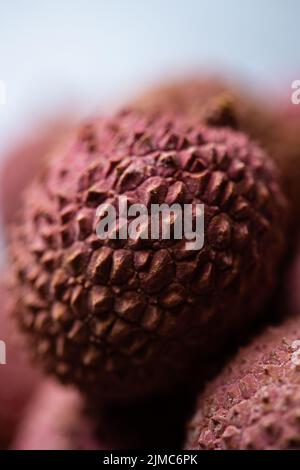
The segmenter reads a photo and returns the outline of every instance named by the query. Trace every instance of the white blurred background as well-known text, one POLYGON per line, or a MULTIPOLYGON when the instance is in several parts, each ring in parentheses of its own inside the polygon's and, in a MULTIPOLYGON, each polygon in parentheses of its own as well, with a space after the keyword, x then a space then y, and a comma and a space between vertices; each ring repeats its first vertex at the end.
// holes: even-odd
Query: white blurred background
POLYGON ((289 88, 291 79, 299 78, 300 35, 299 30, 300 0, 80 0, 0 0, 0 80, 5 80, 7 87, 7 104, 0 107, 0 156, 10 146, 18 132, 23 132, 35 119, 60 107, 74 108, 90 112, 104 105, 115 104, 128 99, 141 89, 163 77, 201 69, 224 70, 241 77, 251 85, 258 86, 277 87, 285 83, 289 88))
MULTIPOLYGON (((39 133, 39 123, 56 114, 90 114, 104 109, 109 110, 121 103, 126 102, 145 88, 161 80, 195 72, 219 71, 243 80, 249 86, 271 92, 279 89, 288 94, 293 80, 300 79, 300 35, 299 30, 300 0, 77 0, 0 0, 0 80, 6 84, 6 105, 0 105, 0 168, 9 152, 21 138, 35 130, 39 133)), ((1 255, 1 231, 0 225, 0 259, 1 255)))

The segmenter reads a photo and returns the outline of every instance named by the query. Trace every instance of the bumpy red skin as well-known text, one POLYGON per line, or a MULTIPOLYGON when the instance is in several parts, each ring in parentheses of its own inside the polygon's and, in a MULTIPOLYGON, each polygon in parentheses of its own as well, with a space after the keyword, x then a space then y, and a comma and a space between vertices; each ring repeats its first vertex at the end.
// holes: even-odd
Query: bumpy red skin
POLYGON ((45 381, 39 388, 34 395, 23 419, 19 426, 18 431, 11 446, 12 450, 98 450, 103 448, 94 436, 93 427, 91 422, 84 413, 82 400, 78 393, 74 390, 66 387, 62 387, 54 383, 45 381))
POLYGON ((275 169, 267 155, 244 135, 227 129, 210 129, 169 116, 151 118, 129 113, 123 113, 110 120, 92 123, 81 131, 66 153, 54 160, 42 180, 34 185, 28 193, 19 221, 14 230, 11 244, 15 277, 16 316, 31 345, 31 349, 47 370, 67 382, 75 382, 83 389, 115 399, 124 400, 169 388, 189 375, 189 370, 196 355, 205 370, 207 358, 215 356, 232 335, 237 335, 255 319, 259 309, 272 289, 278 264, 284 251, 287 207, 279 186, 275 169), (205 203, 205 240, 203 250, 186 251, 185 240, 99 240, 95 233, 95 209, 101 202, 115 202, 119 194, 127 195, 131 202, 145 203, 205 203))
POLYGON ((22 356, 20 351, 17 350, 13 340, 12 328, 8 320, 8 311, 10 307, 8 296, 2 281, 0 283, 0 340, 5 341, 6 347, 6 358, 7 364, 0 366, 0 449, 7 448, 13 436, 19 421, 29 400, 31 395, 39 380, 39 374, 31 368, 22 356))
POLYGON ((247 93, 239 85, 212 77, 188 77, 181 80, 170 82, 148 91, 133 102, 132 106, 145 112, 158 112, 169 110, 182 115, 202 119, 210 125, 235 127, 246 133, 266 149, 281 170, 282 184, 288 198, 291 202, 295 219, 295 226, 300 215, 300 206, 299 202, 300 196, 300 106, 291 104, 291 94, 282 98, 277 97, 277 103, 274 103, 274 96, 271 102, 263 96, 258 96, 247 93))
POLYGON ((300 325, 298 316, 285 321, 281 326, 270 327, 253 340, 249 346, 242 348, 236 356, 219 376, 206 387, 197 404, 197 412, 189 425, 186 449, 233 449, 237 450, 248 449, 300 449, 300 366, 299 353, 300 325))

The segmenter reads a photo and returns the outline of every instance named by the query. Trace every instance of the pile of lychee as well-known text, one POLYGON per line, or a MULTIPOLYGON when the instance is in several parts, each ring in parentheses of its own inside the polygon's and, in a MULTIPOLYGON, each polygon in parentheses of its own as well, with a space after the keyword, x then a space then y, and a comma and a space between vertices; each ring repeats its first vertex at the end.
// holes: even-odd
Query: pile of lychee
POLYGON ((274 104, 220 80, 196 78, 165 85, 145 93, 113 115, 96 117, 78 125, 62 125, 60 133, 36 129, 32 145, 20 144, 2 172, 2 203, 6 218, 8 262, 3 277, 2 309, 21 345, 20 355, 30 355, 32 366, 15 360, 14 369, 19 378, 6 380, 6 395, 16 397, 0 413, 1 446, 17 449, 116 449, 120 448, 253 449, 300 449, 300 298, 297 293, 300 276, 297 237, 300 209, 300 111, 292 105, 274 104), (204 245, 200 248, 188 249, 185 238, 98 237, 99 206, 117 206, 120 196, 126 197, 129 205, 142 204, 149 209, 152 204, 204 205, 204 245))

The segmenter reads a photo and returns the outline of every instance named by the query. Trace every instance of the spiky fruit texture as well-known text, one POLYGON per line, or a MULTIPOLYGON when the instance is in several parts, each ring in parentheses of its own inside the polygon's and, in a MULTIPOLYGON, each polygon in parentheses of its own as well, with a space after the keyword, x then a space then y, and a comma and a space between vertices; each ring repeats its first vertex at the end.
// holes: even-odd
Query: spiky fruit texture
POLYGON ((238 334, 253 320, 273 285, 279 261, 284 250, 287 206, 278 184, 276 171, 267 155, 244 135, 227 129, 211 129, 168 116, 151 118, 132 113, 122 113, 112 119, 91 123, 82 130, 66 152, 55 159, 42 179, 31 188, 12 237, 13 268, 15 275, 16 316, 21 327, 25 330, 35 356, 43 363, 45 369, 67 382, 76 382, 82 388, 99 392, 112 398, 125 399, 170 387, 178 380, 183 380, 197 352, 205 368, 206 358, 215 355, 233 333, 238 334), (95 233, 96 207, 103 202, 115 204, 120 194, 126 195, 131 203, 205 203, 205 246, 199 251, 185 250, 185 240, 99 240, 95 233))
POLYGON ((94 435, 93 425, 91 420, 85 415, 83 403, 81 398, 75 390, 62 387, 55 383, 44 381, 33 396, 23 419, 20 423, 14 440, 11 446, 12 450, 98 450, 102 448, 94 435))
POLYGON ((300 136, 300 116, 299 107, 290 104, 290 96, 286 97, 283 102, 278 96, 277 103, 273 104, 265 97, 245 93, 243 87, 225 80, 221 80, 214 77, 192 77, 167 83, 152 89, 138 97, 130 106, 142 111, 154 113, 169 110, 178 114, 201 119, 209 125, 234 127, 246 133, 266 149, 275 161, 281 172, 282 185, 286 194, 291 202, 296 221, 300 214, 300 136))
POLYGON ((0 340, 5 342, 6 348, 6 365, 0 365, 0 449, 6 449, 10 443, 29 400, 40 379, 39 374, 31 368, 29 364, 24 359, 14 343, 13 338, 12 329, 9 320, 10 300, 6 289, 4 285, 4 275, 0 282, 0 340))
POLYGON ((270 327, 253 340, 247 347, 242 348, 221 374, 207 386, 198 401, 196 414, 189 424, 186 448, 191 449, 260 449, 264 450, 271 449, 300 449, 300 376, 299 372, 300 332, 299 315, 285 321, 282 325, 275 327, 270 327))

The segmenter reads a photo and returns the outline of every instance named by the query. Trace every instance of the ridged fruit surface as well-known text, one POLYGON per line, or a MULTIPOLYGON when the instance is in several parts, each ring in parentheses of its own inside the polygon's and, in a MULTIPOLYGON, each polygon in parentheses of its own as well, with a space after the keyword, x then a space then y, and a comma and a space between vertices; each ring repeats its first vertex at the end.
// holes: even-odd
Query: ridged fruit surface
POLYGON ((227 129, 210 129, 195 123, 168 116, 148 117, 124 112, 110 119, 92 122, 80 131, 65 153, 58 155, 49 165, 43 176, 27 193, 24 206, 13 232, 11 247, 16 303, 15 314, 31 345, 31 351, 47 370, 67 382, 74 382, 86 390, 104 394, 111 398, 126 399, 171 387, 174 382, 184 379, 194 358, 198 354, 204 369, 206 359, 217 353, 232 335, 236 336, 255 319, 259 309, 272 289, 285 244, 284 238, 288 208, 278 183, 277 174, 270 158, 243 134, 227 129), (117 204, 119 195, 126 195, 131 203, 143 203, 149 207, 151 203, 205 203, 205 236, 203 249, 187 250, 184 240, 142 240, 99 240, 95 231, 97 206, 102 203, 117 204))
POLYGON ((279 450, 300 449, 300 328, 299 317, 294 317, 284 321, 282 325, 275 327, 270 327, 253 340, 248 346, 241 349, 236 356, 216 379, 209 383, 199 398, 195 415, 189 424, 186 448, 203 450, 214 449, 232 449, 236 450, 249 449, 265 450, 270 449, 279 450))
POLYGON ((195 76, 163 84, 147 91, 132 102, 131 106, 143 112, 159 113, 168 110, 178 114, 200 119, 210 125, 217 126, 226 126, 236 128, 246 133, 267 151, 272 156, 281 172, 282 186, 293 207, 295 219, 299 217, 300 211, 300 136, 300 115, 299 106, 292 105, 289 96, 282 99, 278 96, 267 97, 248 92, 246 88, 235 83, 214 77, 199 77, 195 76))
POLYGON ((207 105, 218 96, 229 93, 229 84, 222 80, 212 76, 199 76, 194 76, 162 83, 146 90, 128 105, 139 111, 149 113, 148 114, 169 112, 188 115, 195 118, 207 110, 207 105))

